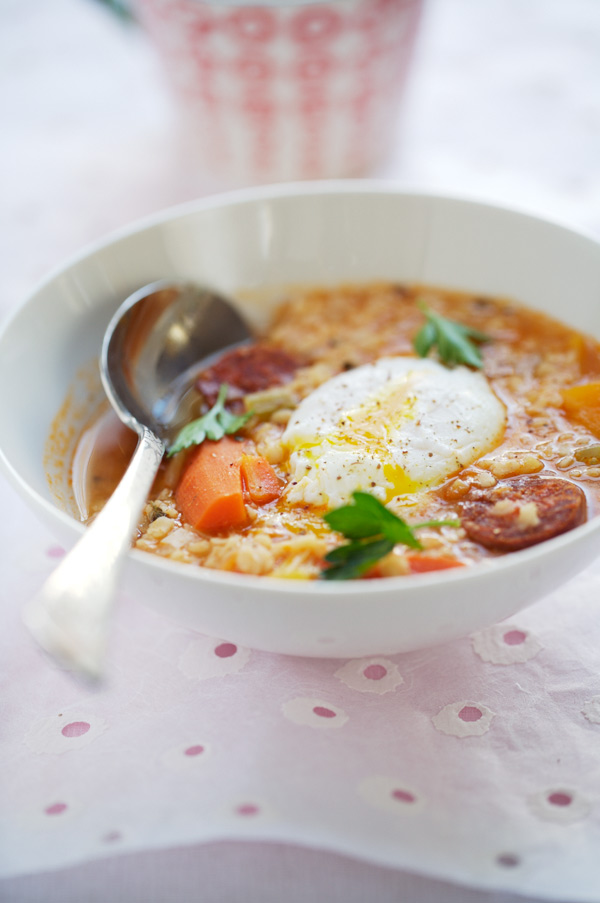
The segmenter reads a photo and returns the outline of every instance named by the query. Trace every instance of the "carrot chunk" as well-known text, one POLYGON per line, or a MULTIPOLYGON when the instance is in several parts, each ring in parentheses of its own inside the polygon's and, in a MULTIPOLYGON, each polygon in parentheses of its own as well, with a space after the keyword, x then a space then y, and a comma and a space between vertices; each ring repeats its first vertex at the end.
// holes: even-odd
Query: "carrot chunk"
POLYGON ((407 557, 411 573, 422 573, 459 567, 463 567, 463 564, 455 558, 449 555, 430 556, 415 554, 409 554, 407 557))
POLYGON ((243 482, 252 501, 258 505, 263 505, 278 498, 281 493, 281 484, 273 468, 264 457, 256 455, 244 455, 241 460, 241 472, 243 482))
POLYGON ((581 372, 585 375, 597 377, 600 373, 600 350, 597 342, 589 337, 577 333, 573 333, 570 340, 570 345, 576 352, 581 372))
POLYGON ((582 385, 576 386, 565 389, 561 392, 564 411, 569 419, 585 426, 591 433, 600 438, 600 382, 593 382, 582 385))
POLYGON ((211 533, 244 526, 248 520, 244 499, 241 472, 241 460, 244 454, 244 444, 225 435, 220 441, 204 441, 191 456, 175 491, 175 499, 184 520, 199 531, 211 533))

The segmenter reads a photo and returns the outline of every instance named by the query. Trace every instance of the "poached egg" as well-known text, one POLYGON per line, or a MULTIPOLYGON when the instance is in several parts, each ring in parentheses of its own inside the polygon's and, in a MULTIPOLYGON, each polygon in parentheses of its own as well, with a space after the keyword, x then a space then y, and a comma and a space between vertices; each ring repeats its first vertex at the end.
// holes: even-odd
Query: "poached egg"
POLYGON ((369 492, 385 504, 395 497, 419 492, 439 484, 498 445, 505 430, 506 409, 494 393, 484 375, 462 366, 449 369, 432 360, 407 357, 383 358, 338 375, 321 385, 299 404, 283 433, 282 442, 289 459, 290 477, 286 494, 290 503, 332 508, 348 503, 354 491, 369 492))

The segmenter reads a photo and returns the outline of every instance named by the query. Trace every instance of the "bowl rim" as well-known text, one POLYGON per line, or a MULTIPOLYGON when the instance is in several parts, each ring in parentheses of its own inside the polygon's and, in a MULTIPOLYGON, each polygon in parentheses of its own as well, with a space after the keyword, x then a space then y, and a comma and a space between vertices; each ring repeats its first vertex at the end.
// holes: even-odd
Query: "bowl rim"
POLYGON ((308 196, 372 194, 382 196, 392 195, 410 200, 442 201, 512 214, 531 221, 552 226, 600 248, 600 237, 578 225, 558 216, 554 217, 524 204, 508 203, 485 197, 479 192, 465 190, 459 193, 414 185, 408 186, 398 180, 366 178, 353 180, 335 179, 275 183, 217 192, 174 204, 134 219, 86 243, 50 268, 0 320, 0 340, 23 308, 52 281, 79 263, 109 246, 130 236, 161 225, 168 221, 185 217, 199 211, 262 200, 308 196))
MULTIPOLYGON (((400 182, 377 179, 331 180, 288 182, 242 188, 213 194, 169 206, 128 223, 86 244, 54 267, 36 283, 0 323, 0 345, 13 323, 27 306, 51 283, 81 262, 128 237, 201 211, 279 198, 312 197, 335 195, 362 195, 393 196, 409 200, 455 203, 475 208, 499 211, 553 227, 591 244, 600 252, 600 242, 596 236, 561 220, 520 206, 483 198, 480 194, 466 192, 456 193, 404 185, 400 182)), ((129 559, 154 571, 208 585, 229 586, 236 590, 258 589, 270 595, 276 593, 292 599, 299 594, 317 598, 340 599, 365 593, 365 580, 331 581, 282 578, 216 570, 168 560, 133 548, 128 553, 129 559)), ((559 551, 600 530, 600 515, 576 528, 537 545, 496 558, 485 559, 472 567, 386 578, 368 581, 369 592, 377 595, 424 591, 437 584, 446 583, 451 589, 484 573, 501 575, 505 570, 514 569, 516 564, 527 566, 545 558, 554 551, 559 551)), ((85 525, 36 492, 13 467, 0 444, 0 468, 22 497, 29 499, 31 510, 42 509, 45 522, 55 519, 72 535, 74 543, 85 531, 85 525)))

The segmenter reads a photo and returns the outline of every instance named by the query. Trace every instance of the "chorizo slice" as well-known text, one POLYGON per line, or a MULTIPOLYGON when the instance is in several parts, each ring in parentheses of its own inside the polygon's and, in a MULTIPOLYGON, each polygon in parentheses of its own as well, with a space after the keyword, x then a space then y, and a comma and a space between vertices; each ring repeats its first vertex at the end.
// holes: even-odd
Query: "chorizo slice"
POLYGON ((493 551, 508 552, 526 548, 571 530, 585 521, 587 508, 585 495, 581 488, 564 479, 535 476, 520 476, 504 480, 491 489, 472 489, 466 499, 459 504, 462 525, 468 537, 473 541, 493 551))
POLYGON ((230 405, 240 401, 245 395, 284 384, 293 378, 300 363, 298 359, 283 349, 265 344, 257 343, 238 347, 227 352, 211 366, 200 373, 195 385, 210 406, 215 403, 221 383, 225 383, 229 386, 228 401, 230 405))

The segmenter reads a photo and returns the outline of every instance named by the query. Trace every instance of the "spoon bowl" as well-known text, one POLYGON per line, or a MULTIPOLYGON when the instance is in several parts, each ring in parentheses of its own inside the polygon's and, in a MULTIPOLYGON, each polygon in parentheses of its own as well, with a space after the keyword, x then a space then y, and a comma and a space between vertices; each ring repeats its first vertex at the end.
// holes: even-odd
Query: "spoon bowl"
POLYGON ((127 470, 112 497, 71 552, 64 559, 26 609, 23 619, 42 648, 61 664, 97 679, 102 673, 110 613, 121 568, 142 509, 171 436, 177 431, 184 417, 185 399, 198 371, 218 352, 247 339, 251 332, 233 305, 221 296, 188 283, 155 282, 129 296, 112 317, 104 337, 100 360, 100 372, 104 389, 119 418, 138 435, 138 444, 127 470))
POLYGON ((235 345, 249 338, 248 325, 230 302, 213 292, 189 283, 156 282, 132 294, 118 309, 108 325, 101 350, 100 369, 104 389, 114 409, 122 421, 139 434, 142 425, 164 440, 169 440, 185 419, 185 412, 181 410, 181 403, 200 368, 225 347, 235 345))

